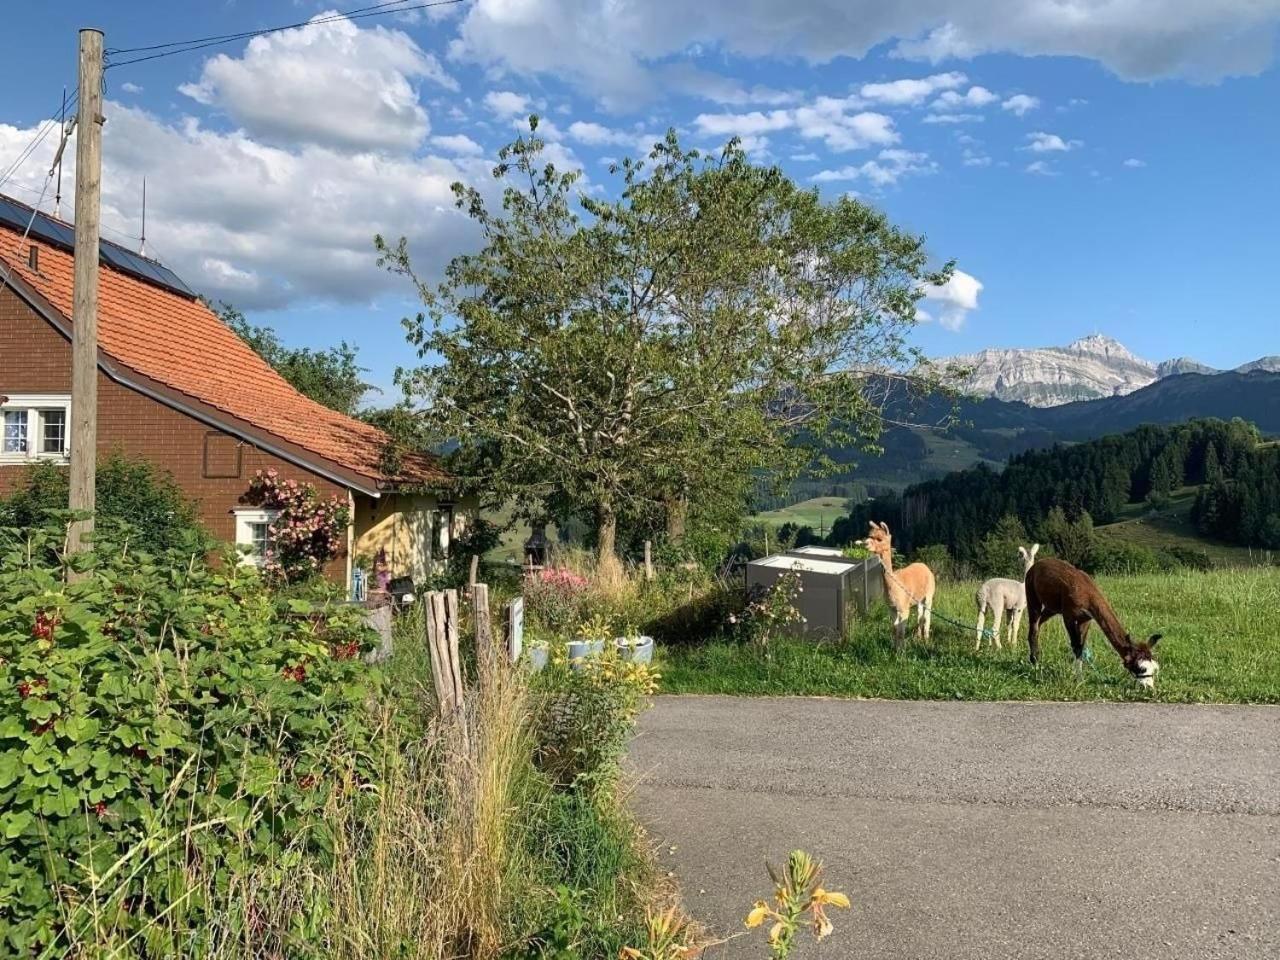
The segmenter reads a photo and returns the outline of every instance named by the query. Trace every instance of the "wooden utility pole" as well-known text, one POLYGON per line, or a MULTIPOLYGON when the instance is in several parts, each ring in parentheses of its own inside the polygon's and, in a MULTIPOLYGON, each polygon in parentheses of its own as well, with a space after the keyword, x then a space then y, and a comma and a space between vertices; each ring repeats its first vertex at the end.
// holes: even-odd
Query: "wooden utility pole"
MULTIPOLYGON (((97 414, 97 341, 101 167, 103 33, 96 29, 82 29, 79 33, 79 99, 77 125, 77 148, 72 351, 72 403, 71 407, 69 508, 78 512, 95 510, 97 414)), ((86 547, 83 537, 93 531, 93 518, 75 522, 70 529, 69 550, 75 554, 86 547)))

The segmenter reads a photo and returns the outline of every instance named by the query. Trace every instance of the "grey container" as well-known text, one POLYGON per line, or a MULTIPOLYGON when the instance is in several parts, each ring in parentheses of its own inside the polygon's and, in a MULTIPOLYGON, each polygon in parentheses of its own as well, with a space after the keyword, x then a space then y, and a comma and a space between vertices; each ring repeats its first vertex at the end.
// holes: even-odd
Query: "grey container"
POLYGON ((846 559, 839 548, 828 547, 817 545, 808 545, 794 548, 785 551, 785 555, 811 559, 830 560, 838 562, 853 562, 846 559))
POLYGON ((777 555, 748 563, 746 569, 746 587, 749 595, 770 589, 781 577, 793 571, 799 574, 802 591, 794 601, 804 621, 793 626, 793 634, 818 639, 836 639, 845 636, 857 612, 861 574, 854 578, 859 565, 851 562, 784 555, 777 555))

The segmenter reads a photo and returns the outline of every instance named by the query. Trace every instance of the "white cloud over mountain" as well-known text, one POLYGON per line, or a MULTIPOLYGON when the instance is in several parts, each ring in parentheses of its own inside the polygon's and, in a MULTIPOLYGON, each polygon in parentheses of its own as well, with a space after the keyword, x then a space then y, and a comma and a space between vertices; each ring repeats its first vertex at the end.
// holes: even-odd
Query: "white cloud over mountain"
POLYGON ((923 322, 937 321, 944 329, 956 331, 963 326, 969 314, 978 309, 979 296, 984 287, 983 283, 967 272, 956 268, 946 283, 941 285, 923 285, 919 288, 925 296, 917 310, 917 319, 923 322))

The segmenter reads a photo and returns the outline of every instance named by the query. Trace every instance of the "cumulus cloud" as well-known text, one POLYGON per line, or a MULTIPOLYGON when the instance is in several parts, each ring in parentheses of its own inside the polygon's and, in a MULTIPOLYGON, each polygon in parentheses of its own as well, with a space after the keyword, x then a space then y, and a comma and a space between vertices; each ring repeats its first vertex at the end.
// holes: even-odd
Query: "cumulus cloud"
MULTIPOLYGON (((143 110, 108 100, 103 135, 103 236, 136 248, 140 225, 141 180, 147 178, 147 252, 161 259, 198 292, 249 309, 270 309, 311 302, 367 303, 384 294, 404 294, 403 281, 376 267, 372 236, 407 237, 417 264, 432 277, 452 255, 478 241, 473 223, 454 206, 450 185, 458 179, 492 191, 488 162, 475 158, 451 159, 374 151, 363 153, 310 143, 287 148, 255 140, 246 131, 216 132, 190 117, 171 124, 143 110)), ((39 186, 53 156, 53 139, 49 137, 16 177, 23 194, 39 186)), ((34 130, 0 126, 0 157, 12 156, 30 140, 34 130)), ((64 154, 64 183, 74 177, 74 142, 64 154)))
POLYGON ((981 122, 985 119, 982 115, 969 113, 941 113, 939 114, 928 114, 921 121, 927 124, 957 124, 981 122))
MULTIPOLYGON (((662 139, 660 135, 613 129, 598 123, 585 121, 574 121, 568 128, 567 133, 570 138, 588 146, 599 146, 612 145, 628 147, 634 156, 648 156, 655 142, 662 139)), ((744 149, 746 145, 744 137, 744 149)))
POLYGON ((1037 160, 1030 163, 1024 168, 1024 172, 1035 175, 1048 176, 1056 176, 1057 172, 1044 160, 1037 160))
POLYGON ((844 151, 896 144, 900 138, 891 117, 881 113, 861 110, 863 102, 859 97, 837 98, 822 96, 800 107, 762 112, 703 114, 696 117, 694 122, 699 132, 711 136, 759 137, 772 132, 794 130, 805 139, 821 139, 830 150, 844 151))
POLYGON ((839 182, 863 179, 878 187, 896 184, 903 176, 933 173, 937 168, 936 164, 928 158, 928 154, 898 149, 886 149, 880 151, 875 160, 870 160, 861 164, 823 170, 809 178, 815 182, 839 182))
POLYGON ((959 110, 984 107, 998 100, 998 96, 988 89, 982 86, 974 85, 964 95, 954 90, 948 90, 944 92, 930 105, 932 110, 939 111, 959 110))
POLYGON ((1177 76, 1210 81, 1233 75, 1258 74, 1272 63, 1275 28, 1280 21, 1280 7, 1272 0, 1217 0, 1213 4, 1183 0, 1076 0, 937 0, 887 5, 880 0, 793 0, 785 4, 756 0, 658 0, 621 6, 613 0, 477 0, 468 6, 450 55, 518 74, 556 73, 605 102, 624 105, 662 93, 662 72, 671 59, 703 48, 741 57, 787 56, 822 64, 840 56, 857 57, 886 42, 897 57, 939 62, 989 53, 1072 56, 1095 60, 1126 79, 1145 80, 1177 76))
POLYGON ((439 135, 431 137, 431 143, 450 154, 462 156, 479 156, 485 152, 481 145, 464 134, 457 134, 453 135, 439 135))
POLYGON ((1016 94, 1004 100, 1001 105, 1002 110, 1014 113, 1017 117, 1021 117, 1040 106, 1040 100, 1036 97, 1024 94, 1016 94))
POLYGON ((979 296, 984 286, 977 278, 962 270, 956 269, 946 283, 940 285, 922 284, 920 288, 924 295, 921 306, 917 308, 917 319, 923 322, 937 321, 945 330, 957 331, 963 326, 969 314, 979 307, 979 296))
POLYGON ((1146 162, 1140 159, 1131 157, 1123 161, 1123 166, 1127 168, 1142 168, 1146 166, 1146 162))
POLYGON ((458 86, 434 58, 401 31, 382 27, 362 28, 343 18, 251 39, 240 58, 221 53, 205 61, 198 82, 183 84, 179 90, 199 103, 220 109, 252 136, 264 142, 294 144, 305 142, 341 150, 405 150, 417 146, 429 131, 428 115, 421 105, 413 81, 424 79, 453 90, 458 86))
POLYGON ((1067 140, 1056 134, 1040 131, 1027 134, 1028 144, 1024 149, 1039 153, 1050 152, 1066 152, 1083 145, 1082 140, 1067 140))
POLYGON ((486 106, 500 119, 524 118, 532 111, 533 105, 531 99, 527 96, 507 90, 505 91, 491 91, 485 95, 484 100, 486 106))
POLYGON ((858 91, 861 97, 867 101, 892 106, 915 105, 943 90, 951 90, 964 84, 967 80, 966 74, 958 72, 946 72, 922 78, 899 79, 894 81, 863 84, 858 91))
POLYGON ((126 93, 133 94, 137 94, 143 92, 143 87, 135 83, 128 81, 121 84, 121 90, 126 93))

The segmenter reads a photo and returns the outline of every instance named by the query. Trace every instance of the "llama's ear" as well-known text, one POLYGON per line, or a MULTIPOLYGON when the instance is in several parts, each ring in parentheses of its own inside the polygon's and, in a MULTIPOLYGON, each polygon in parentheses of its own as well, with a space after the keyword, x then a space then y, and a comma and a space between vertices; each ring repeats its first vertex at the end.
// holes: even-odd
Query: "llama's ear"
POLYGON ((1025 560, 1030 556, 1026 548, 1022 546, 1018 546, 1018 551, 1019 555, 1025 560))
POLYGON ((1033 558, 1037 555, 1038 551, 1040 548, 1040 544, 1036 543, 1031 547, 1030 553, 1030 557, 1033 558))
POLYGON ((885 534, 889 534, 889 529, 887 526, 887 524, 882 521, 878 523, 880 528, 885 534))
POLYGON ((1148 645, 1153 648, 1162 637, 1162 634, 1154 634, 1148 639, 1148 645))

